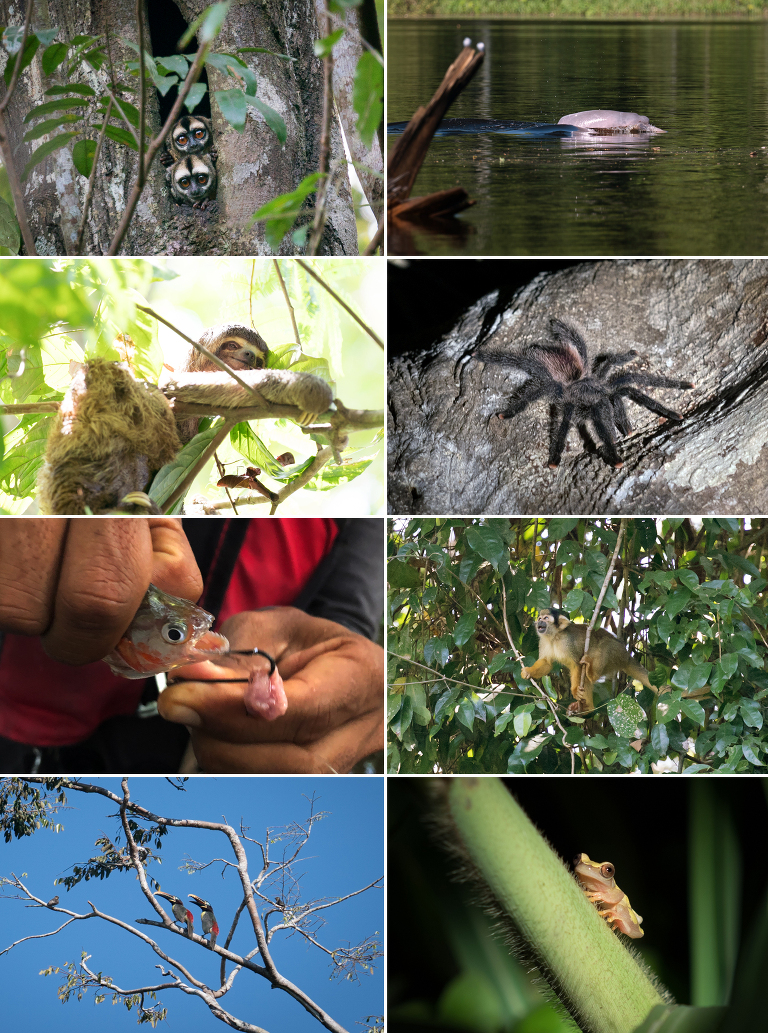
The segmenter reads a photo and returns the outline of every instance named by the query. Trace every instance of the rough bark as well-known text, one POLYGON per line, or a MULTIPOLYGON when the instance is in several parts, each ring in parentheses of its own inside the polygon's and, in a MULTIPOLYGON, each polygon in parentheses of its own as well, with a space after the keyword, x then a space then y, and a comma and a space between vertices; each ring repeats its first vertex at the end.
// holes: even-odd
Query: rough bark
POLYGON ((755 260, 619 260, 583 263, 562 272, 542 275, 517 293, 493 292, 465 313, 451 332, 427 353, 406 355, 390 363, 389 437, 389 509, 394 514, 751 514, 768 512, 768 260, 755 260), (570 432, 560 467, 548 469, 549 405, 542 399, 508 421, 496 418, 513 388, 525 380, 524 374, 470 357, 479 345, 518 352, 525 344, 549 339, 547 329, 552 316, 574 323, 585 335, 589 353, 635 349, 644 360, 639 368, 696 383, 690 391, 653 388, 647 392, 685 416, 682 424, 670 424, 631 402, 627 406, 635 434, 619 441, 624 466, 615 471, 598 455, 587 453, 574 427, 570 432))
MULTIPOLYGON (((166 188, 164 168, 156 160, 120 253, 137 255, 270 254, 263 222, 246 229, 247 220, 259 207, 276 196, 294 189, 305 176, 317 169, 322 98, 322 62, 313 55, 313 41, 319 37, 313 0, 243 0, 233 5, 213 50, 233 53, 240 46, 257 46, 295 57, 293 63, 265 54, 241 54, 258 76, 258 97, 280 113, 287 125, 287 141, 283 147, 257 110, 249 106, 244 132, 235 132, 212 101, 212 116, 218 154, 218 201, 204 213, 173 203, 166 188)), ((38 254, 67 254, 72 249, 87 180, 75 171, 68 148, 51 155, 31 173, 25 184, 25 196, 38 254)), ((133 0, 35 0, 34 27, 59 26, 67 39, 78 33, 100 34, 108 29, 115 61, 136 57, 118 42, 119 35, 138 42, 133 0)), ((127 197, 136 177, 137 153, 107 140, 103 159, 96 176, 92 212, 85 232, 84 251, 89 254, 104 254, 118 224, 127 197)), ((39 142, 23 143, 24 115, 43 99, 44 90, 60 80, 60 68, 51 78, 42 77, 39 54, 22 77, 9 109, 9 132, 20 169, 39 142)), ((343 175, 331 196, 321 254, 357 254, 356 228, 348 180, 343 175)), ((208 5, 206 0, 177 0, 178 7, 188 24, 208 5)), ((156 93, 151 83, 148 87, 148 123, 154 133, 160 128, 156 93)), ((233 88, 236 82, 208 66, 210 91, 233 88)), ((344 154, 338 125, 333 123, 332 156, 343 161, 344 154)), ((5 24, 18 23, 15 5, 6 0, 0 2, 5 24)), ((104 71, 75 77, 94 86, 108 79, 104 71)), ((280 254, 300 253, 288 236, 279 249, 280 254)))

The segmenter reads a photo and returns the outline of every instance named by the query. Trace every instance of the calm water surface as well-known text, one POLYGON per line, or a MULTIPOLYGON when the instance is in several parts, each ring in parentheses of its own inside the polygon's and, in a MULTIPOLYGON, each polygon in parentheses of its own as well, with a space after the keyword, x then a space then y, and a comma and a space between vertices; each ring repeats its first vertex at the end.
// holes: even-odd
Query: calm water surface
POLYGON ((489 255, 768 255, 768 24, 610 23, 591 24, 516 22, 487 20, 413 21, 390 20, 388 32, 388 122, 407 120, 431 96, 467 36, 486 45, 486 59, 480 71, 450 109, 447 117, 483 117, 555 122, 563 115, 597 107, 642 113, 668 134, 648 137, 600 137, 587 143, 553 137, 534 139, 495 133, 434 138, 412 196, 460 185, 479 203, 433 233, 420 228, 390 239, 390 253, 489 255))

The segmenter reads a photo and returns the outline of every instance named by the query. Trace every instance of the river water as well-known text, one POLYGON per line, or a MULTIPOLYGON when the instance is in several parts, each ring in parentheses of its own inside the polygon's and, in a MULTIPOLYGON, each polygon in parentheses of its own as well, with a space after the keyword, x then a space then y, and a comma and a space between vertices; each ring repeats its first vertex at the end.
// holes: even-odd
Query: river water
POLYGON ((592 140, 485 133, 435 137, 413 190, 413 196, 461 185, 478 204, 433 231, 420 228, 389 235, 389 253, 445 255, 768 255, 768 22, 738 23, 554 23, 451 19, 430 21, 390 20, 388 24, 388 123, 408 119, 419 105, 428 101, 467 36, 485 43, 486 58, 478 74, 450 108, 447 117, 495 118, 554 123, 567 114, 597 107, 638 112, 668 133, 662 135, 599 137, 592 140))

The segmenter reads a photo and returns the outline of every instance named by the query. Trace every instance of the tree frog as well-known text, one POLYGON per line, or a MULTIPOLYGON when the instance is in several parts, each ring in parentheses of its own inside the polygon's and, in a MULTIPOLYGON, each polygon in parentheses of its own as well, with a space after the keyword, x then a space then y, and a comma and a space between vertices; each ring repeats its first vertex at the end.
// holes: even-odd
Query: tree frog
POLYGON ((632 908, 628 898, 616 884, 614 877, 615 869, 610 862, 600 863, 594 862, 584 853, 580 853, 573 860, 575 875, 589 900, 598 905, 598 912, 608 923, 630 938, 641 938, 645 933, 640 927, 643 920, 632 908))

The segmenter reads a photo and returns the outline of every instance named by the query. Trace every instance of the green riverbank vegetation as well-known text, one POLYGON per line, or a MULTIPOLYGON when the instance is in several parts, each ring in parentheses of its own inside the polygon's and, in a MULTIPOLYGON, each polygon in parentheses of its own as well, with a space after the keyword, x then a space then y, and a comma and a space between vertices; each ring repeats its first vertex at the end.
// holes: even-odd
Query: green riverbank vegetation
POLYGON ((584 20, 638 19, 653 20, 676 19, 768 19, 768 4, 762 0, 388 0, 388 18, 488 18, 584 20))

